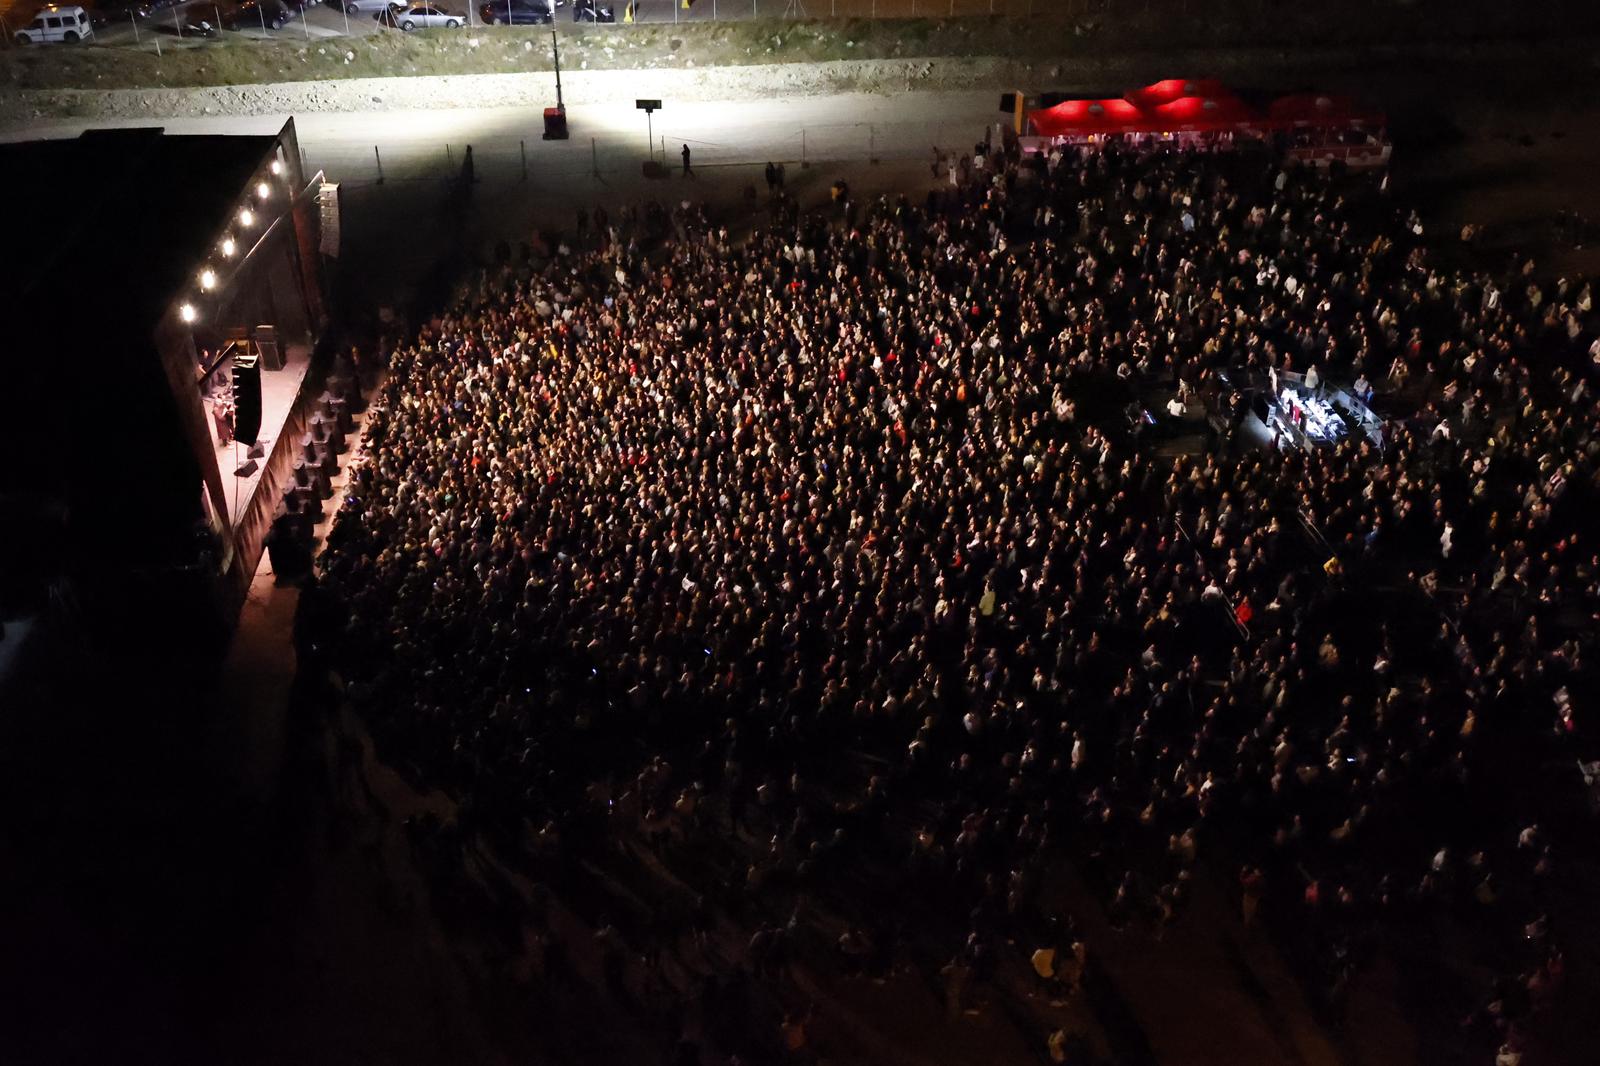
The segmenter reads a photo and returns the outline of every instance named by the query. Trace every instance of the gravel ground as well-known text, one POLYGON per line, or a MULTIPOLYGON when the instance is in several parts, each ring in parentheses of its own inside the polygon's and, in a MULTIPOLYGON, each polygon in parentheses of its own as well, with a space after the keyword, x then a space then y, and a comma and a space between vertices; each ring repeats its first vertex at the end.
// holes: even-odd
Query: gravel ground
MULTIPOLYGON (((12 127, 47 118, 88 118, 231 116, 316 112, 368 112, 494 106, 546 106, 553 92, 550 73, 527 73, 379 78, 176 89, 111 90, 46 90, 14 94, 0 103, 0 126, 12 127)), ((563 71, 564 96, 569 105, 628 102, 645 93, 662 98, 731 99, 752 96, 814 95, 854 90, 881 93, 927 88, 971 88, 1002 84, 1026 66, 1002 60, 843 61, 819 64, 783 64, 691 70, 609 71, 563 71)))

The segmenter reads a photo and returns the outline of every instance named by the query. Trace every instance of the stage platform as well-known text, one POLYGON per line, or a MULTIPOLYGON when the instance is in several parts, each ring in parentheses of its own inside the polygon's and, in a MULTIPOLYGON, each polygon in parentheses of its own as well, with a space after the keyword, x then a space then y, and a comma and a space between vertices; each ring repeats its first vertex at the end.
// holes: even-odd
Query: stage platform
MULTIPOLYGON (((214 425, 212 435, 219 470, 227 499, 230 528, 237 528, 247 513, 294 406, 311 363, 311 349, 300 345, 289 345, 285 350, 285 364, 282 370, 261 372, 262 394, 262 418, 258 441, 260 455, 252 472, 239 477, 234 472, 249 462, 249 448, 237 442, 219 443, 214 425)), ((231 381, 231 359, 216 371, 223 382, 231 381)))

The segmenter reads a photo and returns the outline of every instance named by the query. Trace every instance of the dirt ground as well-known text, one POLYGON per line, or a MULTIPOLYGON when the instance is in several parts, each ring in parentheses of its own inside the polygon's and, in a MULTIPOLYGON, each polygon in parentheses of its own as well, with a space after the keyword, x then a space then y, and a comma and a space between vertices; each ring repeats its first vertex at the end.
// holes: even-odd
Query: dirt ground
MULTIPOLYGON (((411 1041, 431 1039, 433 1012, 468 1046, 502 1060, 552 1054, 537 1020, 562 1007, 488 972, 477 949, 441 932, 425 906, 426 892, 394 834, 371 821, 371 799, 355 802, 349 832, 366 843, 356 849, 313 844, 298 893, 287 890, 275 906, 289 940, 262 936, 245 971, 263 998, 311 970, 338 1007, 307 1016, 285 1002, 284 1025, 269 1027, 251 998, 233 1003, 218 1035, 235 1025, 270 1035, 258 1061, 274 1061, 270 1049, 305 1047, 307 1019, 336 1028, 340 1047, 380 1049, 400 1060, 411 1041), (341 923, 339 911, 367 893, 386 898, 393 891, 403 903, 392 922, 341 923), (384 959, 384 997, 370 1000, 351 991, 373 958, 384 959), (465 1016, 451 1013, 463 1000, 471 1005, 465 1016)), ((1593 270, 1595 251, 1556 247, 1549 222, 1556 209, 1582 206, 1599 148, 1579 133, 1600 118, 1593 93, 1594 71, 1504 66, 1499 77, 1469 83, 1464 65, 1425 65, 1318 72, 1317 85, 1362 92, 1380 101, 1393 117, 1396 138, 1395 195, 1419 202, 1428 225, 1449 234, 1467 219, 1486 225, 1485 256, 1503 255, 1516 248, 1593 270)), ((1341 1035, 1318 1030, 1269 946, 1239 936, 1225 905, 1219 903, 1160 946, 1111 938, 1095 944, 1119 997, 1063 1019, 1127 1061, 1202 1063, 1220 1049, 1250 1049, 1252 1060, 1382 1066, 1455 1060, 1418 1047, 1425 1039, 1393 1008, 1406 976, 1384 968, 1364 982, 1352 1004, 1351 1023, 1341 1035), (1205 972, 1206 997, 1194 995, 1196 972, 1205 972), (1127 1041, 1128 1027, 1149 1045, 1127 1041)), ((819 993, 830 1062, 1034 1062, 1037 1018, 1009 1018, 992 1010, 950 1029, 939 1022, 937 1000, 913 981, 819 993)), ((841 174, 865 193, 925 188, 925 171, 914 165, 871 166, 858 161, 796 175, 800 195, 813 205, 826 199, 826 183, 841 174)), ((573 209, 567 198, 529 201, 518 212, 496 212, 490 187, 469 228, 471 246, 536 226, 565 227, 573 209)), ((638 1045, 627 1035, 580 1023, 584 1037, 560 1049, 591 1061, 651 1060, 660 1050, 638 1045)), ((435 800, 410 795, 394 775, 369 761, 374 786, 392 817, 435 800)), ((727 206, 736 203, 743 178, 732 168, 709 177, 698 193, 727 206)), ((368 190, 369 223, 383 210, 381 190, 368 190)), ((273 624, 240 647, 271 647, 273 624)), ((1269 85, 1291 87, 1294 75, 1272 70, 1269 85)), ((1066 880, 1058 890, 1070 901, 1076 889, 1066 880)))
MULTIPOLYGON (((359 723, 347 717, 312 721, 289 714, 293 595, 263 574, 252 596, 212 727, 228 737, 204 749, 230 783, 210 780, 134 822, 100 854, 72 858, 5 851, 10 913, 33 921, 33 933, 5 940, 11 965, 31 968, 37 952, 57 952, 71 975, 16 1003, 61 1029, 30 1034, 55 1054, 3 1054, 8 1061, 105 1061, 108 1048, 120 1047, 125 1062, 656 1062, 660 1050, 530 990, 524 969, 499 970, 476 937, 441 925, 400 823, 408 814, 451 809, 444 797, 414 795, 362 745, 359 775, 339 765, 338 734, 360 738, 359 723), (132 872, 160 885, 161 901, 98 921, 146 926, 108 954, 104 929, 85 920, 76 895, 51 892, 61 865, 77 868, 84 899, 132 872), (228 799, 183 825, 185 849, 205 844, 204 856, 173 872, 160 859, 175 845, 154 828, 174 810, 198 808, 201 787, 228 799), (112 1001, 132 1004, 100 1018, 118 1033, 95 1035, 68 1017, 112 1001), (586 1035, 577 1045, 552 1048, 543 1031, 563 1011, 586 1035), (169 947, 152 979, 149 950, 171 928, 194 939, 169 947)), ((1407 52, 1403 61, 1332 61, 1270 52, 1119 56, 1032 74, 1031 88, 1134 84, 1178 71, 1222 75, 1242 86, 1288 89, 1310 84, 1373 98, 1392 116, 1394 194, 1416 203, 1431 230, 1451 235, 1469 220, 1486 228, 1479 255, 1494 257, 1525 249, 1562 270, 1600 269, 1598 249, 1561 246, 1550 223, 1562 208, 1600 214, 1591 186, 1600 156, 1600 76, 1591 47, 1580 42, 1547 49, 1483 45, 1407 52)), ((1039 1052, 1031 1022, 988 1014, 947 1035, 929 990, 908 982, 825 1001, 825 1032, 839 1062, 1027 1062, 1039 1052)), ((379 94, 363 83, 327 88, 229 90, 243 113, 407 107, 410 92, 433 93, 434 107, 481 97, 482 84, 452 83, 390 81, 379 94)), ((1231 932, 1209 938, 1182 929, 1165 949, 1131 944, 1109 963, 1129 983, 1180 990, 1193 972, 1173 964, 1175 954, 1217 960, 1216 983, 1230 996, 1231 932)), ((1416 1061, 1417 1033, 1394 1029, 1384 999, 1403 975, 1383 974, 1362 995, 1362 1032, 1332 1049, 1347 1066, 1384 1066, 1416 1061)), ((572 201, 555 197, 499 213, 481 197, 466 250, 430 230, 435 245, 407 261, 409 270, 535 226, 566 226, 572 201)), ((162 95, 147 109, 132 97, 4 95, 54 115, 104 107, 118 118, 202 114, 224 97, 162 95)), ((872 167, 862 158, 803 175, 802 196, 819 203, 834 176, 847 176, 862 192, 922 189, 915 165, 872 167)), ((796 73, 705 74, 682 91, 762 94, 824 91, 789 81, 796 73)), ((1299 1017, 1293 993, 1257 946, 1245 947, 1244 971, 1265 985, 1274 1017, 1291 1031, 1299 1017)), ((347 232, 378 235, 402 208, 395 184, 364 189, 347 232)), ((1003 87, 1016 70, 997 60, 944 60, 959 88, 1003 87)), ((1196 1035, 1155 1027, 1149 1033, 1159 1062, 1202 1062, 1181 1047, 1196 1035)), ((572 91, 598 97, 628 89, 627 77, 577 73, 572 91)), ((1288 1043, 1278 1061, 1315 1062, 1329 1048, 1313 1035, 1288 1043)), ((52 839, 70 840, 89 816, 69 807, 50 821, 52 839)), ((381 252, 356 236, 349 251, 357 269, 382 270, 381 252)), ((704 195, 736 199, 743 181, 733 169, 707 184, 704 195)), ((905 91, 898 69, 870 86, 871 92, 905 91)), ((1147 1020, 1158 1005, 1120 1003, 1119 1009, 1147 1020)), ((1104 1042, 1101 1021, 1070 1019, 1104 1042)), ((387 278, 416 294, 421 277, 387 278)), ((918 87, 945 86, 932 72, 918 87)))

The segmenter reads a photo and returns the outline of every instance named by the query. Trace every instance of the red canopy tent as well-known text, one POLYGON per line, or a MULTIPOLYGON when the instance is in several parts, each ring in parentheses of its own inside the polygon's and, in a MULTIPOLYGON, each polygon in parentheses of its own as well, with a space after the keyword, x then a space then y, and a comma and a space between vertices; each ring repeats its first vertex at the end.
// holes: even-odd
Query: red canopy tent
POLYGON ((1065 101, 1053 107, 1034 111, 1029 114, 1029 121, 1035 134, 1042 136, 1082 136, 1139 132, 1144 129, 1145 117, 1137 107, 1123 99, 1088 100, 1080 99, 1065 101))
POLYGON ((1386 163, 1391 149, 1383 134, 1386 121, 1383 113, 1351 98, 1311 92, 1279 97, 1263 110, 1243 100, 1216 79, 1167 79, 1127 92, 1123 99, 1075 99, 1029 113, 1031 132, 1040 138, 1084 138, 1104 135, 1237 133, 1260 139, 1269 130, 1286 131, 1294 142, 1286 147, 1290 157, 1319 165, 1339 159, 1351 166, 1378 166, 1386 163))
POLYGON ((1185 97, 1194 96, 1206 97, 1231 95, 1226 86, 1216 79, 1165 79, 1140 88, 1130 90, 1124 94, 1126 99, 1142 109, 1149 110, 1185 97))
POLYGON ((1386 126, 1386 116, 1381 112, 1366 106, 1351 97, 1309 93, 1281 97, 1272 101, 1268 108, 1267 125, 1274 128, 1337 127, 1357 126, 1379 128, 1386 126))
POLYGON ((1258 113, 1238 98, 1224 91, 1216 95, 1200 96, 1185 96, 1150 109, 1151 132, 1227 132, 1258 123, 1260 118, 1258 113))

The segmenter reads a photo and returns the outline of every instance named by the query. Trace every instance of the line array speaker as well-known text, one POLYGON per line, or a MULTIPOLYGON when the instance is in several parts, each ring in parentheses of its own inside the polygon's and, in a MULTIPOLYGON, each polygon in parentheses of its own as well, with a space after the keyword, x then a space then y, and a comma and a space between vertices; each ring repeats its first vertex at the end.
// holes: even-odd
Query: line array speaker
POLYGON ((236 440, 247 445, 254 445, 258 439, 262 417, 262 391, 258 355, 252 354, 235 356, 232 366, 232 385, 235 415, 234 435, 236 440))

